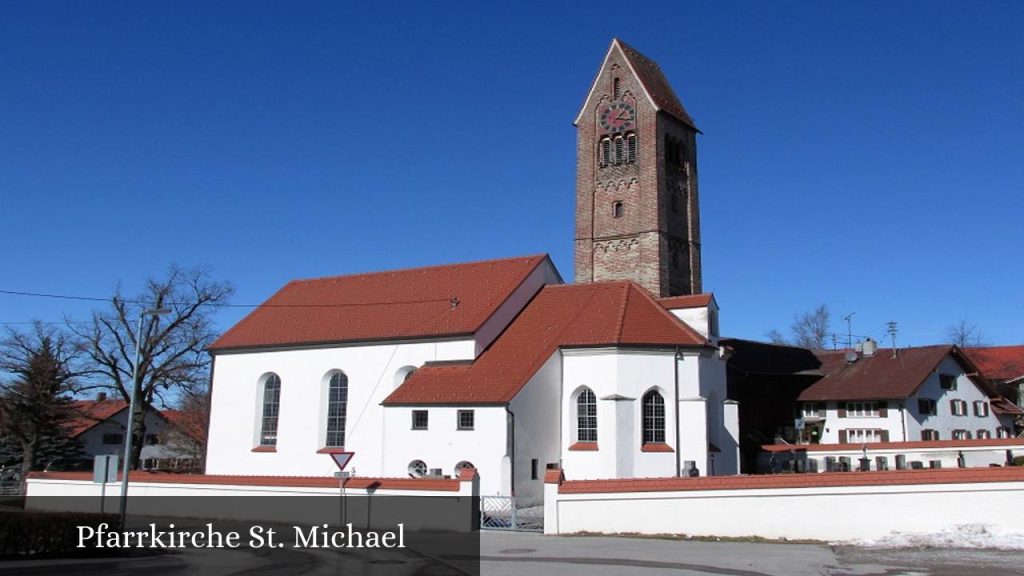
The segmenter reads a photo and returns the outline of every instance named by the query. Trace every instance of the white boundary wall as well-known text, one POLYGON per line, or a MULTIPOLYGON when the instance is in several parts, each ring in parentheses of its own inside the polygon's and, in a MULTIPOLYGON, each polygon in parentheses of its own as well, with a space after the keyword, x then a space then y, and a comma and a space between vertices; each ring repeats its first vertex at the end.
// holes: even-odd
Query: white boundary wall
POLYGON ((546 484, 545 517, 545 534, 566 534, 584 532, 607 533, 681 534, 699 536, 784 538, 836 541, 883 538, 895 532, 934 533, 963 524, 982 524, 995 529, 1024 534, 1024 516, 1018 512, 1024 499, 1024 481, 1005 482, 895 485, 651 492, 559 493, 557 484, 546 484))

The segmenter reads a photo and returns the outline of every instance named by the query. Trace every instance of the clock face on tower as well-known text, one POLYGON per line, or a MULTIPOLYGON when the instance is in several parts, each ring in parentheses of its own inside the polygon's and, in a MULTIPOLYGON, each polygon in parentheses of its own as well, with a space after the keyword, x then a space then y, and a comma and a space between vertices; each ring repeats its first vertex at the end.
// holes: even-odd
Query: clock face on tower
POLYGON ((616 133, 631 130, 635 127, 636 111, 630 104, 622 101, 613 101, 605 106, 601 111, 599 117, 600 126, 606 132, 616 133))

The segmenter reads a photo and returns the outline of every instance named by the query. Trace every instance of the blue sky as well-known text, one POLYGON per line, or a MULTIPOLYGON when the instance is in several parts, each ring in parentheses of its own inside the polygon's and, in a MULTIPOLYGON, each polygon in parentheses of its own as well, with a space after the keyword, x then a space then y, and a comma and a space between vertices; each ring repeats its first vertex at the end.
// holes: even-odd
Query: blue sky
MULTIPOLYGON (((226 2, 220 3, 86 2, 0 3, 0 289, 105 297, 119 280, 129 293, 172 263, 206 266, 238 287, 235 303, 259 303, 290 279, 548 252, 565 277, 571 279, 575 157, 573 119, 613 35, 658 61, 698 125, 705 288, 717 293, 725 334, 759 339, 771 328, 786 329, 796 313, 826 302, 836 318, 855 311, 853 332, 882 338, 887 320, 898 320, 902 346, 942 341, 948 325, 967 318, 995 344, 1023 342, 1024 148, 1024 3, 1020 2, 602 2, 486 3, 226 2)), ((0 322, 85 318, 93 304, 0 295, 0 322)), ((216 315, 225 330, 245 312, 233 308, 216 315)))

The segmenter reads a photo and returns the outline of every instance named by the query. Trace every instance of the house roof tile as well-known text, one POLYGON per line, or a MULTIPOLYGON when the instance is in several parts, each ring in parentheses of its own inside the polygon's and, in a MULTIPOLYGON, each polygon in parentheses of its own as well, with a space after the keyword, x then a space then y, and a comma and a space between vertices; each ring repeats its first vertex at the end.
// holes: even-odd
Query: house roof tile
POLYGON ((70 437, 74 438, 79 436, 97 425, 127 408, 127 403, 123 400, 87 400, 75 401, 72 405, 73 416, 64 424, 70 437))
POLYGON ((683 106, 675 92, 662 72, 659 65, 619 39, 615 39, 630 65, 637 75, 645 90, 658 108, 668 113, 696 130, 695 123, 683 106))
POLYGON ((596 346, 705 346, 705 338, 662 308, 646 290, 631 282, 604 283, 545 286, 495 342, 470 365, 426 365, 418 370, 385 400, 385 404, 503 404, 509 402, 558 348, 596 346))
POLYGON ((680 309, 705 307, 709 306, 714 299, 713 293, 702 293, 698 294, 660 298, 659 297, 658 302, 667 309, 680 309))
POLYGON ((967 355, 978 367, 985 376, 991 379, 1007 381, 1024 378, 1024 345, 1015 345, 1013 346, 979 347, 967 348, 963 350, 967 355))
POLYGON ((346 342, 440 337, 471 334, 477 330, 524 280, 547 258, 546 254, 524 257, 440 266, 292 281, 225 333, 209 347, 211 351, 346 342))
POLYGON ((952 355, 961 365, 977 386, 990 397, 999 397, 986 379, 974 373, 976 369, 957 347, 950 344, 901 349, 894 355, 891 349, 879 349, 871 356, 860 355, 855 362, 848 362, 845 357, 847 351, 814 351, 821 363, 821 371, 825 376, 804 390, 797 399, 801 401, 901 399, 911 396, 935 370, 946 356, 952 355))

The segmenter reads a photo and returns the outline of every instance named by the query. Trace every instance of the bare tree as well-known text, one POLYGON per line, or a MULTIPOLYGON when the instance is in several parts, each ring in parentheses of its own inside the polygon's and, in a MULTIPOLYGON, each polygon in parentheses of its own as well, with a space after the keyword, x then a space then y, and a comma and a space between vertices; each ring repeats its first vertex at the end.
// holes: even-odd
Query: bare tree
POLYGON ((947 327, 947 341, 961 348, 972 347, 978 347, 987 345, 987 339, 978 328, 977 325, 969 322, 965 319, 961 319, 956 323, 947 327))
POLYGON ((0 385, 0 438, 11 455, 20 459, 22 482, 30 471, 58 458, 78 456, 81 452, 77 442, 70 438, 65 428, 67 422, 74 416, 72 397, 82 373, 79 354, 65 332, 37 322, 29 332, 8 331, 7 336, 0 344, 0 370, 11 375, 12 379, 0 385))
POLYGON ((830 332, 830 312, 825 304, 822 304, 812 311, 797 315, 791 328, 796 346, 813 349, 825 349, 827 337, 830 332))
POLYGON ((812 349, 824 349, 830 332, 830 312, 825 304, 821 304, 815 310, 795 315, 794 320, 790 327, 792 338, 787 338, 777 329, 770 330, 765 336, 774 344, 789 345, 812 349))
POLYGON ((95 368, 97 377, 93 381, 93 386, 108 388, 121 395, 126 401, 130 400, 136 344, 139 348, 138 378, 139 394, 135 413, 131 417, 134 450, 131 456, 131 469, 138 468, 140 453, 145 435, 145 416, 156 401, 166 405, 179 396, 204 386, 208 378, 209 356, 204 350, 217 337, 212 327, 211 316, 217 305, 224 304, 234 291, 230 284, 212 280, 207 272, 201 269, 188 269, 172 266, 163 278, 150 278, 142 294, 133 299, 126 299, 117 287, 108 311, 94 312, 91 322, 82 327, 73 328, 82 340, 84 348, 95 368), (150 315, 147 311, 164 308, 170 312, 163 316, 150 315), (141 334, 138 328, 141 317, 141 334))
POLYGON ((168 424, 161 437, 161 443, 170 452, 192 460, 194 468, 202 469, 205 450, 205 441, 209 415, 209 395, 207 389, 193 391, 183 396, 172 410, 164 410, 163 414, 168 419, 168 424))

